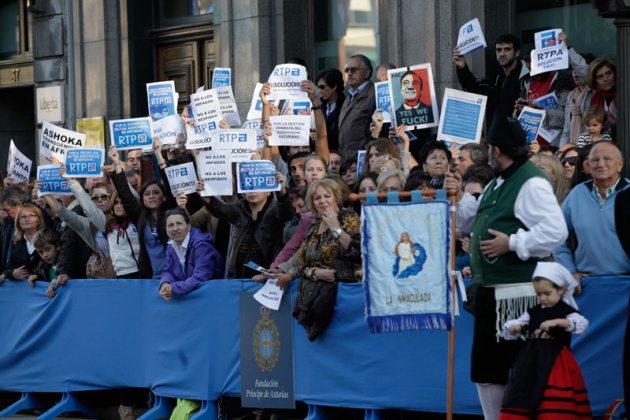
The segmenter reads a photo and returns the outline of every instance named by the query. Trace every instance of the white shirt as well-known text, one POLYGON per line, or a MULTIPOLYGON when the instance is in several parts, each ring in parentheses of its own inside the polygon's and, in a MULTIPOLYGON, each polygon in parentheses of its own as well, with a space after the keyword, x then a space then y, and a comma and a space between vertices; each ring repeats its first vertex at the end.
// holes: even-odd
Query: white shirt
POLYGON ((190 232, 188 232, 180 247, 172 240, 168 240, 168 244, 172 246, 178 258, 183 270, 185 265, 186 259, 186 254, 190 236, 190 232))
MULTIPOLYGON (((520 259, 524 261, 532 257, 545 257, 549 255, 561 244, 565 241, 568 235, 568 230, 560 207, 554 194, 550 182, 541 177, 534 177, 527 180, 522 186, 516 198, 514 209, 515 215, 529 230, 520 229, 509 237, 509 249, 517 254, 520 259)), ((482 197, 477 201, 474 196, 465 193, 457 208, 457 227, 465 233, 470 233, 482 197)), ((495 188, 500 188, 505 180, 499 176, 495 188)))

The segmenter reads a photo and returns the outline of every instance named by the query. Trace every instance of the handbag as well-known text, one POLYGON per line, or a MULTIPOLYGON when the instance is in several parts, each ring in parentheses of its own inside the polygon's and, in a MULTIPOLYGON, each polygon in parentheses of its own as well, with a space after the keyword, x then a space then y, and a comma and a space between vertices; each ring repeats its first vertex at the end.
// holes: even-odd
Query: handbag
POLYGON ((94 251, 89 258, 86 265, 86 275, 90 278, 114 278, 116 277, 111 258, 112 257, 100 255, 94 251))

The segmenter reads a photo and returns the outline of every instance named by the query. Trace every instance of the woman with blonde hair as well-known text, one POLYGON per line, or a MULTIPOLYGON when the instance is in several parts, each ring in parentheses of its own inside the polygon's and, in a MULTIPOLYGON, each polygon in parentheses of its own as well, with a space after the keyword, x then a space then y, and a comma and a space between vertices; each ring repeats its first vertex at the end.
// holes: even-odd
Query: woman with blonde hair
POLYGON ((530 157, 530 161, 533 163, 546 174, 552 185, 554 192, 559 204, 562 204, 568 192, 567 185, 565 181, 565 174, 563 166, 556 156, 538 153, 530 157))
POLYGON ((25 279, 30 275, 36 273, 37 267, 41 259, 34 246, 33 242, 36 232, 44 227, 44 220, 42 212, 35 204, 27 202, 18 207, 15 219, 15 230, 8 263, 4 274, 8 279, 15 280, 21 280, 25 279))

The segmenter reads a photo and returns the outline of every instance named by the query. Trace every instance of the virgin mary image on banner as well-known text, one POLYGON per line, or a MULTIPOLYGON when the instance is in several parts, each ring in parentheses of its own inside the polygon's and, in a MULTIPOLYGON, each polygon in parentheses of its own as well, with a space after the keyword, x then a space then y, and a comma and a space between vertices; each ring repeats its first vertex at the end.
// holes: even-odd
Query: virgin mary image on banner
POLYGON ((408 278, 411 275, 418 274, 422 269, 423 264, 426 260, 426 252, 420 244, 412 242, 410 238, 409 233, 405 231, 401 235, 401 239, 396 246, 394 253, 396 257, 393 267, 393 272, 394 277, 402 279, 408 278))

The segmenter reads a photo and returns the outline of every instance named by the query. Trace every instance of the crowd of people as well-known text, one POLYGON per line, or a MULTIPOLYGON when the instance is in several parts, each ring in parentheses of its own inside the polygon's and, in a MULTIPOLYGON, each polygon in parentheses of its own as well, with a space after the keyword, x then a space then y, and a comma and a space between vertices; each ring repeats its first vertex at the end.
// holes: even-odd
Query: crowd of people
MULTIPOLYGON (((350 202, 350 192, 364 194, 446 188, 457 192, 458 269, 474 280, 477 307, 471 368, 486 418, 499 418, 500 412, 509 372, 522 345, 511 338, 523 332, 529 316, 508 323, 508 308, 516 299, 525 301, 523 308, 551 307, 561 300, 584 292, 579 281, 586 275, 623 275, 630 272, 629 181, 620 175, 625 160, 615 142, 616 106, 616 67, 611 60, 580 55, 570 47, 571 69, 529 76, 527 59, 516 36, 502 35, 495 43, 499 75, 494 79, 477 79, 456 48, 452 57, 462 90, 488 95, 486 135, 480 144, 447 145, 428 130, 411 130, 417 140, 409 140, 409 127, 384 124, 382 111, 375 106, 372 63, 365 55, 352 55, 344 70, 348 92, 345 96, 343 74, 339 69, 324 70, 313 81, 303 80, 301 87, 309 96, 314 124, 309 146, 270 146, 268 140, 272 132, 270 117, 281 113, 271 100, 269 83, 261 89, 263 135, 266 146, 254 156, 274 162, 280 190, 274 193, 251 192, 220 197, 202 197, 203 179, 194 194, 172 194, 164 169, 170 166, 195 160, 195 150, 185 150, 184 139, 168 151, 154 138, 152 155, 142 155, 142 150, 128 150, 124 161, 115 146, 109 147, 102 177, 67 181, 74 195, 38 197, 41 181, 14 184, 6 177, 1 195, 0 282, 7 281, 47 282, 47 297, 53 299, 62 287, 72 287, 72 280, 99 277, 160 280, 158 294, 165 300, 194 291, 204 280, 250 278, 260 282, 274 276, 283 289, 293 280, 299 283, 294 315, 314 341, 331 321, 339 282, 362 281, 360 218, 363 200, 350 202), (527 146, 524 132, 514 118, 524 106, 540 108, 535 99, 555 91, 560 107, 548 111, 545 126, 556 135, 553 139, 538 138, 527 146), (270 274, 258 274, 247 266, 248 261, 269 269, 270 274), (540 261, 552 259, 558 267, 541 266, 540 261), (550 305, 545 304, 544 294, 558 297, 550 305), (358 162, 357 153, 365 149, 364 162, 358 162)), ((553 316, 577 321, 546 322, 537 311, 531 312, 541 330, 582 333, 588 323, 575 315, 578 307, 569 303, 570 309, 553 316)), ((129 406, 121 405, 121 418, 130 419, 129 406)), ((378 67, 376 76, 382 80, 383 70, 395 66, 387 64, 378 67)), ((559 40, 568 46, 568 38, 562 33, 559 40)))

